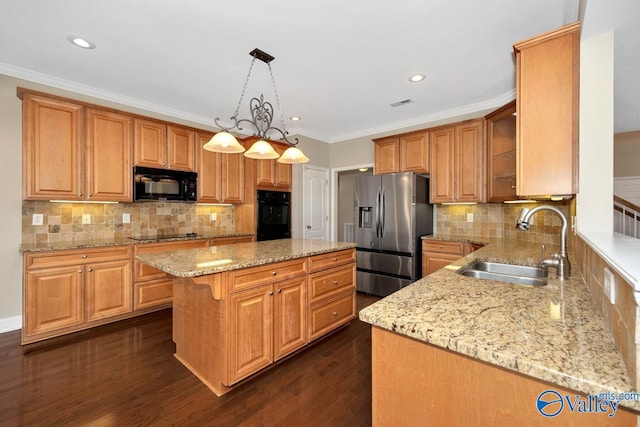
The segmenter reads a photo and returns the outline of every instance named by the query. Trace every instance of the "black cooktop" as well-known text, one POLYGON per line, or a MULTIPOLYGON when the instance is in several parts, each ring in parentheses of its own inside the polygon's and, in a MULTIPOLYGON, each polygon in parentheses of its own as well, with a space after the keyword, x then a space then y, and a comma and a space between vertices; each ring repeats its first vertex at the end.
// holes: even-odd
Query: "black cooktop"
POLYGON ((197 237, 197 233, 185 233, 181 234, 169 234, 153 236, 146 236, 142 235, 129 237, 129 239, 138 241, 153 240, 157 240, 157 241, 161 240, 179 238, 192 238, 197 237))

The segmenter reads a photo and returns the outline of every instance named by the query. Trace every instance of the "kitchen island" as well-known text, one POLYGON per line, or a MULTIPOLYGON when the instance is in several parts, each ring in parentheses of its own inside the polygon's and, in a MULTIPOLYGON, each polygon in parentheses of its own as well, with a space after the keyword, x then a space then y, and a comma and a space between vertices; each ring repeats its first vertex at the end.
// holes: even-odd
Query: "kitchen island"
POLYGON ((608 417, 613 408, 607 407, 609 414, 586 414, 572 413, 565 399, 563 412, 553 418, 544 418, 536 408, 538 396, 545 390, 552 389, 575 400, 577 395, 586 404, 586 396, 602 393, 621 393, 635 391, 621 356, 576 267, 571 278, 561 282, 555 278, 555 270, 550 270, 548 285, 539 287, 516 285, 457 275, 457 269, 478 260, 536 266, 540 251, 538 244, 492 238, 486 246, 435 272, 362 310, 359 319, 372 324, 372 389, 373 425, 418 425, 426 420, 435 425, 635 425, 636 413, 640 408, 639 400, 621 401, 614 417, 608 417))
POLYGON ((345 325, 355 318, 355 244, 296 239, 284 239, 263 242, 241 243, 225 246, 137 255, 136 260, 173 275, 173 339, 176 345, 175 357, 183 364, 218 396, 225 394, 253 375, 320 338, 345 325))

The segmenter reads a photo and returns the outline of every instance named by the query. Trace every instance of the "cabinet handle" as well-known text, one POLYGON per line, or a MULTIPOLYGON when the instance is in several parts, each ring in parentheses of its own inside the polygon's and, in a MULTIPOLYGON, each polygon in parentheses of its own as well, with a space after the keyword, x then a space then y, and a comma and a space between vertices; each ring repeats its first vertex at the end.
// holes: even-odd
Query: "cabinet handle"
POLYGON ((273 271, 272 274, 272 276, 276 276, 277 272, 275 271, 273 271))
POLYGON ((335 279, 333 282, 334 285, 337 285, 338 283, 337 279, 336 281, 335 279))
POLYGON ((338 313, 339 312, 335 311, 332 313, 334 317, 338 315, 338 313))
POLYGON ((271 296, 273 295, 273 291, 272 290, 268 292, 268 295, 271 296))

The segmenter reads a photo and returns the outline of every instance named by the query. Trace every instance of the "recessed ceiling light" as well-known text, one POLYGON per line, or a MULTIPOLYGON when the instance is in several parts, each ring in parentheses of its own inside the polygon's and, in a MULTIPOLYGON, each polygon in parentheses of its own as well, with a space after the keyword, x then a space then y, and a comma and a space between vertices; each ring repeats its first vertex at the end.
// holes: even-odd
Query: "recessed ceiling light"
POLYGON ((300 121, 301 119, 301 117, 297 116, 292 116, 291 115, 290 120, 295 121, 300 121))
POLYGON ((67 40, 73 44, 79 47, 86 49, 94 49, 97 47, 94 43, 87 39, 80 37, 71 35, 73 36, 67 36, 67 40))
POLYGON ((415 74, 411 76, 410 76, 408 80, 411 82, 419 82, 425 79, 426 76, 423 74, 415 74))

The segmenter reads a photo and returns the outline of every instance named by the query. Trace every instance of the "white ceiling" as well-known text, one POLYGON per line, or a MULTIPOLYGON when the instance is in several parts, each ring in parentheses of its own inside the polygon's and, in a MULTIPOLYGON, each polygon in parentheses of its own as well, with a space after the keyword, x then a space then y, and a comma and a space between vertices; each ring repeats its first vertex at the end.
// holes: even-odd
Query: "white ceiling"
MULTIPOLYGON (((514 98, 515 75, 512 44, 575 20, 574 0, 458 0, 406 0, 398 2, 376 0, 274 1, 240 0, 223 2, 207 0, 0 0, 0 73, 42 83, 211 126, 214 117, 229 118, 235 109, 251 60, 248 52, 257 47, 275 56, 272 66, 288 131, 330 143, 393 130, 496 107, 514 98), (77 48, 66 40, 69 35, 83 36, 98 45, 94 51, 77 48), (427 73, 427 80, 411 84, 407 79, 413 73, 427 73), (409 98, 414 102, 394 109, 388 104, 409 98), (291 115, 302 116, 300 123, 288 120, 291 115)), ((275 105, 275 99, 265 63, 256 62, 239 117, 249 117, 248 98, 262 94, 275 105)), ((636 0, 616 0, 612 3, 640 3, 636 0)), ((611 4, 610 0, 588 0, 592 3, 611 4)))

